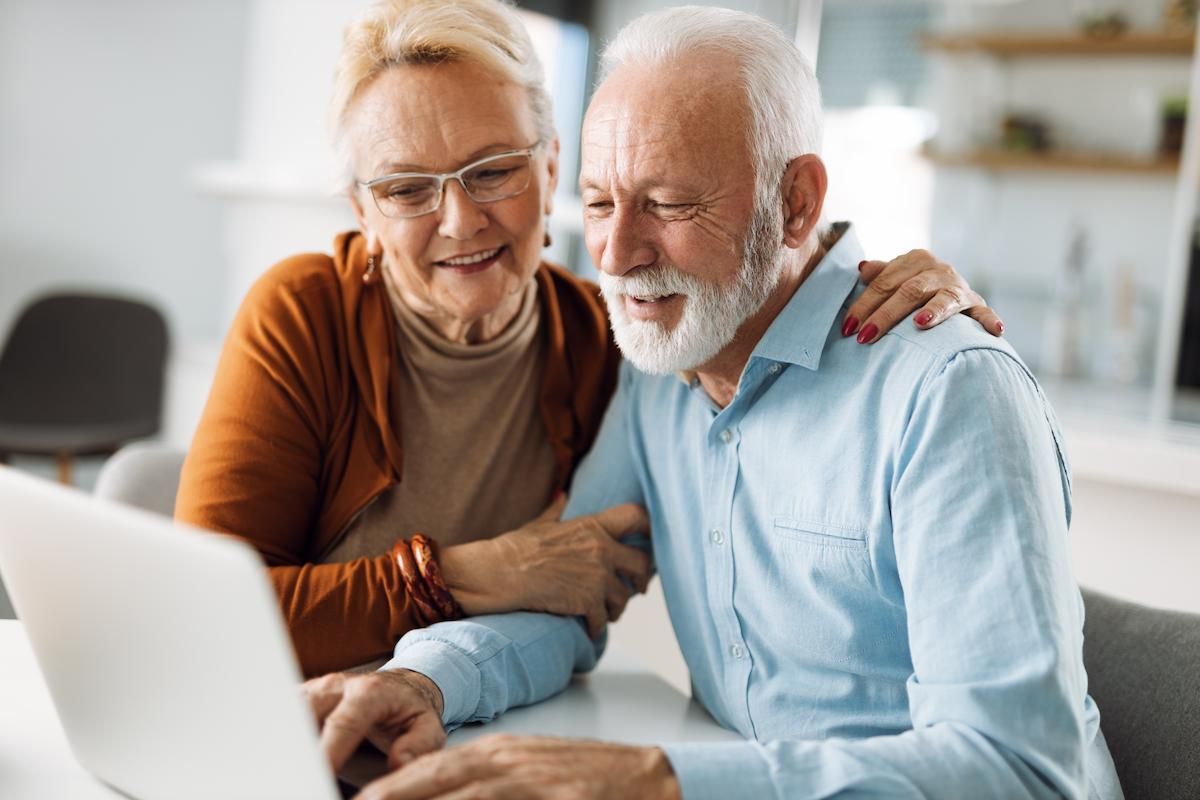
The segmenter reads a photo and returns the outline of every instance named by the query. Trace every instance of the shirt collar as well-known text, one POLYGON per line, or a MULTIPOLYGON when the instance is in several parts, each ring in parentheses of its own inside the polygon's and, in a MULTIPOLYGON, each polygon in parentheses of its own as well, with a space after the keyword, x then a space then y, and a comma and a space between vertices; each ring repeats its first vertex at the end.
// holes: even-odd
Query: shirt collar
POLYGON ((751 362, 756 358, 798 365, 814 371, 818 368, 823 349, 840 310, 857 283, 859 277, 857 266, 865 256, 852 225, 847 223, 839 239, 798 288, 783 310, 778 314, 751 354, 751 362))

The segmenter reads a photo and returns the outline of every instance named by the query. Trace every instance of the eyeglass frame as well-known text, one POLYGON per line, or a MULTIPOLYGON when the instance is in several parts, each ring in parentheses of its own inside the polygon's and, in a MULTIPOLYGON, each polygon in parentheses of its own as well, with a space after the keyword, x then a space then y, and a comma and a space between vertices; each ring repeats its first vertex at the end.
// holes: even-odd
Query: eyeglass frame
POLYGON ((489 161, 519 155, 527 156, 531 163, 534 155, 547 140, 539 139, 527 148, 508 151, 485 156, 470 163, 453 172, 442 173, 407 172, 391 173, 366 181, 355 180, 357 186, 368 190, 377 209, 382 214, 390 219, 413 219, 433 213, 439 210, 444 200, 446 181, 457 180, 465 195, 474 203, 492 203, 518 196, 528 189, 529 182, 518 192, 489 200, 477 200, 472 196, 463 179, 465 173, 489 161), (375 185, 399 178, 431 178, 437 180, 437 202, 431 209, 409 216, 392 216, 385 213, 379 204, 379 200, 370 189, 375 185))

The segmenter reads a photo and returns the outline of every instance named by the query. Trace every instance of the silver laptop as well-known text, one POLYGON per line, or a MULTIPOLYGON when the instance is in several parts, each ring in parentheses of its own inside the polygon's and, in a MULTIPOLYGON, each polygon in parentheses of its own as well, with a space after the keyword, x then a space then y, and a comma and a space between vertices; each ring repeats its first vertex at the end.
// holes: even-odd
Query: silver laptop
POLYGON ((34 651, 77 761, 101 781, 139 800, 206 800, 223 799, 337 800, 340 795, 319 745, 315 723, 299 691, 300 673, 264 567, 252 548, 234 539, 190 529, 158 516, 106 502, 0 467, 0 571, 34 651))

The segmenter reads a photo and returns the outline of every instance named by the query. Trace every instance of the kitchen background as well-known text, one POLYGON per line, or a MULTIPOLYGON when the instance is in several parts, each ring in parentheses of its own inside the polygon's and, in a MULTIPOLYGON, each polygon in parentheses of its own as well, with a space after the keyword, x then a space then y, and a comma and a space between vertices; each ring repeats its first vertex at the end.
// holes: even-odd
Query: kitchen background
MULTIPOLYGON (((1007 321, 1009 338, 1047 387, 1065 428, 1075 475, 1074 556, 1081 583, 1149 604, 1200 612, 1200 287, 1195 226, 1200 170, 1200 131, 1184 128, 1189 105, 1196 105, 1195 2, 1188 0, 747 0, 721 3, 761 14, 785 28, 816 58, 827 110, 825 155, 831 172, 830 216, 854 220, 871 256, 884 258, 925 246, 963 272, 1007 321)), ((223 332, 247 287, 264 268, 292 252, 327 248, 334 233, 353 224, 344 200, 335 195, 324 113, 341 29, 366 0, 218 0, 202 3, 160 3, 153 0, 0 0, 0 337, 34 297, 67 287, 123 293, 155 303, 168 319, 172 336, 162 442, 186 448, 205 397, 223 332)), ((577 167, 579 121, 594 81, 596 49, 633 16, 669 3, 653 0, 522 2, 549 73, 568 177, 577 167)), ((688 685, 657 589, 633 603, 613 633, 616 644, 634 649, 677 685, 688 685)), ((589 275, 571 179, 556 202, 554 257, 589 275)), ((102 460, 83 459, 73 480, 88 489, 102 460)), ((53 476, 53 462, 14 457, 15 466, 53 476)), ((12 614, 0 586, 0 616, 12 614)))

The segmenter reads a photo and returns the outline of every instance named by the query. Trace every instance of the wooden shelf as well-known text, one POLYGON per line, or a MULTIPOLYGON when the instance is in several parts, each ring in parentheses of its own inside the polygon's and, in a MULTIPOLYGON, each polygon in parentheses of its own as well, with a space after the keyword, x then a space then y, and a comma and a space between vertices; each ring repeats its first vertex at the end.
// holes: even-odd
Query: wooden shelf
POLYGON ((1155 175, 1171 176, 1178 172, 1179 161, 1178 157, 1163 157, 1144 159, 1104 154, 1056 151, 1047 153, 1035 153, 994 149, 981 149, 965 153, 947 154, 926 148, 923 155, 938 166, 977 168, 1000 171, 1061 171, 1155 175))
POLYGON ((1147 30, 1132 30, 1113 37, 1086 36, 1074 31, 1051 32, 1019 31, 1000 31, 984 33, 926 35, 920 40, 924 49, 952 53, 981 52, 1001 57, 1020 56, 1191 56, 1196 38, 1193 34, 1179 34, 1147 30))

